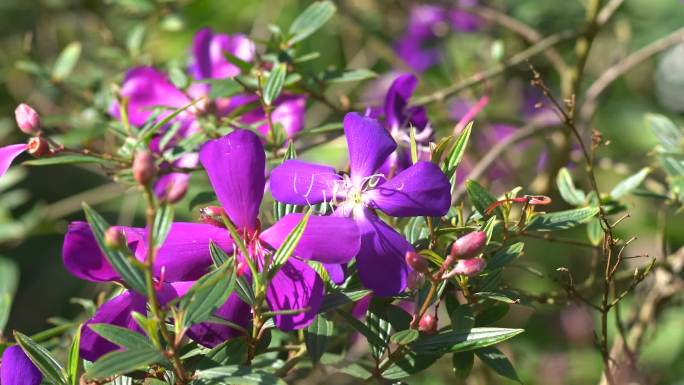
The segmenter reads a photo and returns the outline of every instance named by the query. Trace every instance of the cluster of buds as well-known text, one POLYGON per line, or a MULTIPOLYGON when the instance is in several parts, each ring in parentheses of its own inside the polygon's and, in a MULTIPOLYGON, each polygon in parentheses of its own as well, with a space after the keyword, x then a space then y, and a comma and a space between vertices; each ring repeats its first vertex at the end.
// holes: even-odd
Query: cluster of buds
POLYGON ((30 106, 22 102, 15 110, 15 120, 20 130, 27 135, 32 135, 27 144, 27 151, 33 156, 37 158, 52 155, 53 153, 48 141, 42 137, 41 123, 39 114, 30 106))
POLYGON ((481 231, 473 231, 457 239, 453 244, 450 253, 445 262, 445 267, 450 267, 455 262, 454 268, 445 274, 443 278, 448 278, 456 275, 475 276, 479 274, 485 267, 486 263, 485 259, 479 257, 486 243, 487 237, 485 232, 481 231))

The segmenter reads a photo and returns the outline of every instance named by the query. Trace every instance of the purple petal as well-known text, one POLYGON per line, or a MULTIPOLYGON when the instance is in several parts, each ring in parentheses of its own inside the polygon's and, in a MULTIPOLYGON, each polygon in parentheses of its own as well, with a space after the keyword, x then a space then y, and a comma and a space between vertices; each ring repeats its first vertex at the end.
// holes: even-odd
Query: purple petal
POLYGON ((6 173, 14 159, 29 148, 27 144, 13 144, 15 145, 10 145, 0 148, 0 179, 6 173))
POLYGON ((257 135, 250 131, 244 130, 237 130, 221 138, 210 141, 203 145, 200 151, 200 160, 206 171, 219 201, 237 227, 252 230, 256 229, 259 207, 263 196, 265 183, 265 156, 263 147, 257 135))
POLYGON ((403 217, 418 216, 441 216, 447 213, 451 204, 450 183, 439 167, 431 162, 420 161, 403 171, 388 181, 365 193, 363 197, 371 200, 373 208, 377 208, 391 216, 403 217))
MULTIPOLYGON (((307 97, 303 95, 281 95, 274 103, 275 107, 272 113, 272 120, 274 124, 281 124, 287 138, 292 139, 296 133, 303 130, 306 104, 307 97)), ((265 135, 268 134, 269 128, 267 123, 258 128, 261 133, 265 135)))
POLYGON ((396 42, 394 47, 397 54, 414 72, 423 72, 440 62, 441 58, 440 52, 437 48, 425 47, 422 46, 422 41, 410 36, 406 36, 396 42))
MULTIPOLYGON (((181 188, 189 183, 190 175, 186 173, 176 172, 172 172, 160 176, 154 185, 154 192, 158 197, 162 198, 170 194, 177 188, 181 188)), ((178 167, 189 168, 196 167, 198 163, 198 155, 194 153, 190 153, 182 156, 173 163, 173 166, 178 167)))
MULTIPOLYGON (((128 71, 125 77, 124 82, 121 88, 121 96, 128 99, 128 118, 130 123, 135 126, 141 126, 148 120, 154 111, 155 107, 166 107, 172 109, 176 109, 187 105, 191 100, 171 83, 164 74, 151 67, 137 67, 128 71)), ((118 102, 114 102, 110 108, 110 114, 120 120, 120 107, 118 102)), ((173 111, 168 110, 161 113, 157 119, 161 120, 173 111)), ((179 119, 183 118, 185 114, 180 114, 179 119)))
POLYGON ((97 311, 93 317, 84 324, 81 331, 80 348, 82 358, 91 361, 95 361, 104 354, 119 349, 117 345, 112 343, 95 333, 89 326, 91 324, 104 323, 122 327, 138 332, 142 334, 142 331, 133 318, 130 312, 135 311, 145 315, 146 311, 146 299, 142 295, 129 291, 127 291, 122 294, 104 303, 97 311))
POLYGON ((220 247, 229 253, 233 252, 233 244, 228 231, 224 228, 206 224, 177 222, 172 224, 170 231, 164 243, 157 253, 154 265, 155 276, 160 277, 164 268, 163 276, 166 282, 184 281, 197 279, 206 273, 208 268, 212 263, 209 248, 211 239, 220 247))
POLYGON ((240 73, 240 69, 236 66, 232 64, 226 59, 225 54, 230 54, 244 61, 252 61, 255 50, 254 44, 244 35, 240 34, 231 35, 223 34, 214 34, 211 29, 206 28, 197 32, 193 40, 192 46, 193 62, 189 69, 190 73, 197 79, 218 78, 234 77, 240 73))
MULTIPOLYGON (((120 278, 118 274, 109 263, 102 253, 92 232, 87 222, 73 222, 69 224, 67 233, 65 236, 62 253, 63 257, 63 262, 67 270, 72 274, 82 279, 96 282, 109 281, 114 281, 120 278)), ((144 230, 142 229, 127 227, 116 227, 123 230, 128 242, 129 248, 134 251, 142 246, 144 235, 144 230)))
POLYGON ((290 258, 274 277, 267 290, 266 298, 272 310, 277 311, 286 310, 309 309, 301 313, 285 315, 281 314, 274 317, 275 324, 280 330, 287 331, 305 328, 313 321, 322 302, 325 290, 323 282, 316 272, 305 263, 294 258, 290 258))
MULTIPOLYGON (((295 250, 295 256, 304 259, 310 259, 329 264, 340 264, 349 262, 358 252, 360 245, 360 237, 358 228, 354 220, 348 218, 328 216, 310 216, 308 222, 295 250), (330 238, 334 233, 334 239, 330 238)), ((262 233, 260 238, 273 247, 278 248, 303 217, 303 214, 288 214, 262 233)))
POLYGON ((385 100, 385 117, 387 125, 390 130, 396 130, 405 124, 406 117, 405 112, 409 99, 413 93, 417 85, 418 80, 413 74, 403 74, 395 79, 388 91, 385 100))
POLYGON ((324 262, 323 266, 327 272, 329 277, 331 281, 337 285, 344 283, 346 276, 345 272, 346 268, 346 265, 336 264, 325 264, 324 262))
POLYGON ((312 205, 320 203, 324 201, 330 201, 333 197, 333 187, 340 178, 332 167, 304 162, 299 160, 288 160, 271 171, 270 186, 273 197, 277 200, 286 203, 300 205, 312 205))
MULTIPOLYGON (((231 338, 241 335, 240 331, 227 325, 207 322, 191 326, 187 333, 188 337, 206 347, 213 347, 231 338)), ((245 328, 248 328, 251 321, 251 311, 250 306, 241 300, 237 295, 233 293, 228 298, 225 304, 220 307, 213 315, 228 320, 245 328)))
POLYGON ((392 296, 400 293, 406 288, 406 280, 409 269, 405 262, 405 255, 407 251, 412 251, 413 247, 405 238, 367 209, 364 210, 363 216, 356 218, 357 222, 361 231, 361 247, 356 259, 360 279, 364 286, 374 291, 377 296, 392 296))
POLYGON ((377 120, 359 115, 358 113, 347 113, 343 123, 349 149, 350 175, 353 183, 359 186, 362 182, 363 178, 373 175, 378 168, 382 165, 385 160, 397 147, 389 132, 383 128, 377 120))
POLYGON ((20 346, 14 345, 5 349, 2 355, 0 370, 0 383, 3 385, 40 385, 42 381, 42 374, 25 353, 20 346))

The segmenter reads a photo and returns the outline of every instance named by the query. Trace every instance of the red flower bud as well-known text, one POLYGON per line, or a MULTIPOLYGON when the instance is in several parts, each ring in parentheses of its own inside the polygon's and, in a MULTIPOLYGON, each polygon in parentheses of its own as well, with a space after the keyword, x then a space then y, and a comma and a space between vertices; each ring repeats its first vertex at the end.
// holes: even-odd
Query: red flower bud
POLYGON ((450 255, 456 258, 463 258, 465 259, 475 257, 481 252, 485 245, 487 237, 485 232, 481 231, 474 231, 459 238, 453 243, 450 255))
POLYGON ((208 206, 200 209, 200 221, 204 223, 209 224, 220 227, 224 227, 224 223, 222 218, 225 214, 225 210, 219 206, 208 206))
POLYGON ((415 271, 424 273, 428 271, 428 264, 426 260, 420 255, 412 251, 407 251, 405 257, 406 263, 415 271))
POLYGON ((434 334, 437 330, 437 318, 430 314, 424 314, 420 320, 418 326, 418 330, 427 334, 434 334))
POLYGON ((133 174, 134 178, 138 183, 142 185, 146 185, 152 181, 156 175, 158 170, 155 161, 153 154, 147 150, 142 150, 137 152, 134 158, 133 163, 133 174))
POLYGON ((44 138, 40 137, 32 137, 28 142, 28 153, 37 158, 50 154, 50 147, 48 143, 44 138))
POLYGON ((413 270, 408 273, 407 280, 407 287, 411 290, 419 289, 420 288, 424 285, 425 281, 425 275, 422 273, 413 270))
POLYGON ((471 276, 475 276, 479 274, 484 269, 486 265, 486 261, 482 258, 472 258, 470 259, 462 259, 457 261, 456 265, 452 271, 447 274, 447 276, 460 275, 471 276))
POLYGON ((40 127, 40 118, 37 112, 33 108, 26 104, 22 103, 15 110, 15 117, 17 124, 22 132, 28 135, 36 135, 41 132, 40 127))
POLYGON ((109 227, 106 231, 104 237, 104 242, 107 247, 113 249, 124 249, 127 245, 127 241, 124 233, 119 229, 115 227, 109 227))

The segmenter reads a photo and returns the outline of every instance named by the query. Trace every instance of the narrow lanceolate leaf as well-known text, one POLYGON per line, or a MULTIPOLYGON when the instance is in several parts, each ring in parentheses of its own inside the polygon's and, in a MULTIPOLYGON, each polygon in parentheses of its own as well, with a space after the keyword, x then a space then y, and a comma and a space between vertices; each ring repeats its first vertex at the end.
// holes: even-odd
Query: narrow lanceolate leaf
POLYGON ((323 80, 329 83, 339 83, 359 81, 368 79, 376 77, 378 75, 376 73, 370 70, 366 69, 350 69, 348 70, 338 71, 326 73, 323 77, 323 80))
POLYGON ((203 356, 201 361, 198 364, 198 369, 207 369, 213 367, 229 365, 236 365, 245 361, 248 348, 246 341, 242 338, 233 338, 213 348, 203 356))
POLYGON ((400 345, 406 345, 416 340, 419 336, 419 332, 414 329, 408 329, 406 330, 400 331, 392 335, 390 339, 393 342, 400 345))
POLYGON ((599 212, 599 208, 595 206, 581 208, 551 213, 535 216, 528 224, 524 230, 547 231, 551 231, 569 229, 577 226, 590 220, 599 212))
POLYGON ((170 230, 174 215, 174 209, 172 205, 167 202, 163 202, 158 209, 155 216, 153 227, 153 234, 154 244, 156 248, 161 247, 166 239, 170 230))
POLYGON ((210 255, 214 264, 217 268, 223 265, 230 257, 226 254, 224 250, 219 247, 212 239, 209 246, 210 250, 210 255))
POLYGON ((150 364, 164 362, 165 360, 161 353, 155 349, 147 348, 139 348, 120 351, 113 351, 103 356, 94 363, 91 367, 87 369, 85 376, 91 379, 100 379, 111 376, 127 373, 144 368, 150 364))
POLYGON ((321 306, 320 311, 322 313, 335 309, 345 304, 358 301, 369 294, 370 294, 371 290, 362 289, 357 290, 339 291, 334 291, 324 297, 323 302, 321 306))
POLYGON ((57 385, 66 385, 68 384, 66 372, 56 359, 43 347, 29 337, 19 332, 15 332, 14 335, 17 342, 29 358, 40 371, 48 382, 57 385))
MULTIPOLYGON (((414 352, 410 351, 400 359, 387 368, 382 374, 383 379, 396 380, 407 377, 413 374, 423 371, 432 365, 442 354, 417 354, 414 352)), ((387 362, 386 358, 381 364, 381 366, 387 362)))
POLYGON ((443 170, 450 181, 452 186, 452 192, 455 187, 457 168, 461 161, 465 152, 472 130, 473 122, 470 122, 462 131, 448 155, 443 166, 443 170))
POLYGON ((38 159, 30 160, 22 163, 23 165, 36 166, 58 165, 61 164, 77 164, 98 163, 102 163, 100 164, 111 162, 108 160, 91 156, 81 155, 56 155, 56 156, 38 159))
POLYGON ((278 63, 272 70, 269 75, 263 88, 263 100, 265 104, 270 106, 273 102, 281 93, 285 78, 287 70, 286 63, 278 63))
POLYGON ((282 385, 288 385, 285 381, 268 372, 260 371, 247 366, 232 365, 196 371, 195 376, 196 380, 193 381, 193 385, 282 385))
POLYGON ((16 291, 18 282, 19 272, 15 263, 8 259, 0 258, 0 331, 1 333, 7 323, 14 295, 16 291))
POLYGON ((410 129, 410 145, 411 163, 414 164, 418 162, 418 156, 417 145, 415 137, 415 127, 411 126, 410 129))
POLYGON ((202 322, 208 319, 218 308, 224 304, 228 297, 233 292, 236 276, 235 271, 233 268, 233 260, 230 259, 218 269, 200 278, 181 299, 179 306, 181 310, 185 312, 184 322, 184 326, 188 326, 202 322))
POLYGON ((255 297, 254 292, 250 283, 246 280, 244 276, 236 278, 235 290, 236 294, 246 303, 253 306, 255 303, 255 297))
POLYGON ((154 347, 150 341, 143 335, 126 328, 108 324, 89 324, 88 327, 107 340, 126 349, 154 349, 154 347))
MULTIPOLYGON (((466 187, 466 191, 471 202, 479 214, 485 217, 491 215, 486 212, 488 207, 496 201, 494 197, 483 187, 475 181, 471 180, 467 180, 465 183, 466 187)), ((501 210, 498 206, 492 213, 496 213, 501 214, 501 210)))
POLYGON ((104 235, 109 225, 98 213, 85 203, 83 203, 85 215, 98 244, 103 253, 109 262, 126 283, 133 289, 142 294, 146 294, 146 287, 143 272, 135 267, 129 259, 128 255, 120 250, 114 250, 107 247, 104 242, 104 235))
POLYGON ((154 135, 167 125, 180 114, 193 106, 201 100, 201 98, 193 100, 187 104, 182 107, 175 110, 156 123, 156 119, 151 121, 155 124, 150 124, 141 131, 139 135, 140 139, 146 142, 151 139, 154 135))
POLYGON ((467 351, 494 345, 509 339, 523 332, 523 329, 495 328, 485 327, 483 328, 475 328, 465 331, 454 331, 428 336, 413 343, 411 346, 415 352, 428 354, 467 351))
POLYGON ((57 58, 52 70, 52 78, 57 81, 63 80, 71 74, 77 62, 80 57, 82 48, 80 42, 72 42, 64 48, 57 58))
POLYGON ((583 204, 586 197, 584 192, 576 188, 573 181, 571 176, 567 168, 563 167, 559 171, 556 178, 556 184, 560 194, 563 199, 568 203, 572 205, 579 206, 583 204))
POLYGON ((288 235, 275 253, 274 253, 271 267, 269 271, 269 276, 272 278, 287 261, 293 253, 303 234, 312 211, 310 208, 299 222, 288 235))
POLYGON ((476 349, 475 353, 481 361, 500 375, 507 378, 520 383, 521 382, 513 366, 505 355, 501 351, 494 347, 489 347, 477 350, 476 349))
POLYGON ((651 170, 649 167, 645 167, 638 172, 628 177, 620 182, 611 190, 610 195, 613 199, 617 199, 631 192, 638 187, 644 180, 651 170))
POLYGON ((316 317, 312 323, 304 332, 304 336, 305 342, 311 361, 315 363, 318 362, 325 351, 329 338, 333 335, 334 327, 332 322, 319 314, 316 317))
POLYGON ((646 122, 659 141, 661 145, 666 152, 674 152, 676 153, 681 152, 681 146, 684 139, 681 131, 674 122, 665 116, 657 114, 646 114, 646 122))
POLYGON ((371 334, 378 336, 382 340, 382 344, 376 344, 369 341, 371 353, 376 359, 379 359, 387 349, 389 343, 392 327, 387 314, 385 303, 373 300, 370 305, 366 314, 366 324, 371 334))
POLYGON ((350 314, 341 310, 336 311, 357 331, 361 333, 368 341, 371 346, 375 346, 380 347, 385 346, 385 342, 380 336, 373 332, 370 328, 350 314))
POLYGON ((466 351, 464 352, 459 352, 453 353, 452 358, 452 368, 456 376, 462 379, 466 379, 469 375, 473 367, 474 361, 474 353, 471 351, 466 351))
POLYGON ((318 1, 320 2, 315 2, 305 9, 294 21, 290 27, 288 32, 290 36, 289 44, 294 44, 306 38, 312 34, 328 21, 332 17, 336 10, 335 5, 330 1, 318 1))
POLYGON ((487 264, 486 269, 492 271, 503 267, 515 259, 520 256, 524 248, 524 244, 521 242, 519 242, 500 250, 489 260, 487 264))
POLYGON ((70 385, 77 385, 79 382, 78 370, 80 359, 80 341, 82 325, 79 325, 71 345, 67 363, 67 374, 69 381, 70 385))
POLYGON ((587 225, 587 235, 591 244, 597 247, 601 242, 602 238, 604 234, 601 225, 599 218, 592 218, 587 225))

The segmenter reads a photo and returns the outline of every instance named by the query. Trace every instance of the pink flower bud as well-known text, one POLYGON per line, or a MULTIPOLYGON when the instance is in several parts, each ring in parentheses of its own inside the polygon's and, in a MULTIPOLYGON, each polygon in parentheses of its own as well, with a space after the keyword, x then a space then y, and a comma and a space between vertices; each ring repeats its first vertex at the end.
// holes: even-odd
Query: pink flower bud
POLYGON ((33 108, 26 104, 22 103, 15 110, 15 117, 17 124, 22 132, 29 135, 35 135, 41 133, 40 126, 40 118, 37 112, 33 108))
POLYGON ((156 175, 158 170, 155 161, 153 154, 147 150, 142 150, 137 152, 134 158, 133 163, 133 174, 134 178, 138 183, 142 185, 146 185, 152 181, 156 175))
POLYGON ((407 251, 405 257, 406 263, 415 271, 424 273, 428 271, 428 264, 426 260, 420 255, 412 251, 407 251))
POLYGON ((209 224, 220 227, 224 227, 225 226, 222 218, 225 214, 225 210, 219 206, 208 206, 200 209, 200 221, 204 223, 209 224))
POLYGON ((425 275, 422 273, 413 270, 408 273, 407 280, 407 287, 411 290, 419 289, 420 288, 424 285, 425 281, 425 275))
POLYGON ((473 258, 469 259, 462 259, 457 261, 456 265, 452 271, 447 274, 449 276, 457 275, 474 276, 478 275, 484 269, 486 265, 486 261, 482 258, 473 258))
POLYGON ((106 231, 104 236, 104 240, 105 244, 108 248, 115 249, 124 249, 127 245, 127 241, 125 236, 123 232, 119 229, 115 227, 109 227, 106 231))
POLYGON ((188 185, 187 181, 178 181, 171 184, 165 196, 165 201, 171 203, 175 203, 179 201, 183 198, 186 193, 188 189, 188 185))
POLYGON ((486 233, 482 231, 474 231, 459 238, 453 243, 450 255, 456 258, 463 258, 465 259, 477 256, 482 250, 486 242, 486 233))
POLYGON ((430 314, 424 314, 420 320, 418 326, 418 330, 427 334, 434 334, 437 329, 437 318, 430 314))
POLYGON ((32 137, 28 142, 28 151, 33 157, 39 158, 50 153, 50 147, 48 143, 44 138, 40 137, 32 137))

